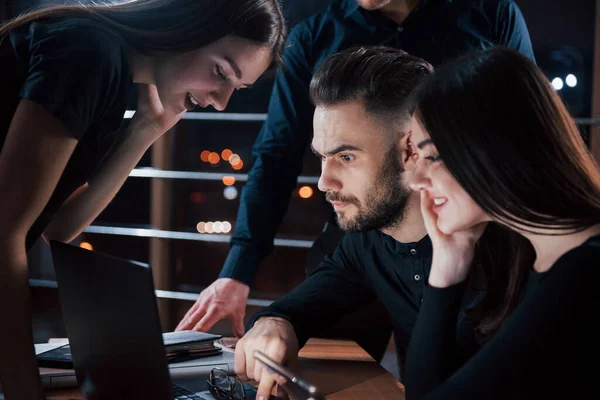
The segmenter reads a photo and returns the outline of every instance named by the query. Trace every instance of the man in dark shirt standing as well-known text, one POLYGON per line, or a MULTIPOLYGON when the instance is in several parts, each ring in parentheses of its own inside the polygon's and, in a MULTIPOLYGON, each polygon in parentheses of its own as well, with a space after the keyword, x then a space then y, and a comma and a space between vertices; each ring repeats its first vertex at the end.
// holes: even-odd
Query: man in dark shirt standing
MULTIPOLYGON (((244 330, 243 319, 249 291, 261 262, 271 251, 275 234, 287 209, 291 195, 302 167, 302 160, 312 136, 312 121, 314 109, 309 99, 308 87, 314 71, 329 56, 339 51, 358 45, 385 45, 404 50, 427 61, 435 66, 471 50, 500 45, 516 49, 528 57, 534 59, 530 38, 523 16, 513 0, 335 0, 325 10, 299 23, 290 33, 284 60, 285 69, 278 70, 269 106, 268 117, 253 148, 254 163, 241 197, 236 226, 230 251, 218 279, 200 294, 199 299, 182 320, 176 329, 194 329, 207 332, 218 320, 225 318, 232 320, 235 335, 241 336, 244 330)), ((310 251, 308 263, 316 266, 323 256, 333 251, 341 235, 334 223, 329 223, 326 230, 310 251)), ((370 305, 364 304, 381 326, 383 333, 363 339, 351 336, 379 360, 387 344, 385 334, 389 339, 390 327, 370 305), (370 342, 380 342, 377 349, 370 342)), ((371 323, 371 333, 378 329, 371 323)))
MULTIPOLYGON (((324 62, 315 72, 310 88, 310 96, 315 105, 313 151, 321 160, 322 170, 318 185, 334 208, 339 227, 346 232, 334 252, 326 257, 305 281, 279 300, 254 315, 250 324, 251 328, 237 344, 235 356, 235 372, 243 379, 254 379, 260 382, 257 398, 267 398, 273 385, 272 376, 262 373, 260 365, 254 362, 253 351, 258 349, 278 361, 293 366, 297 358, 298 349, 310 338, 336 323, 343 316, 379 298, 391 317, 398 339, 405 345, 414 326, 429 273, 432 254, 431 243, 426 234, 420 206, 420 194, 409 190, 409 184, 416 164, 429 161, 419 160, 410 141, 411 129, 407 98, 419 82, 433 70, 430 64, 405 52, 387 47, 361 47, 340 52, 324 62)), ((461 317, 458 324, 457 337, 460 358, 469 356, 475 350, 472 330, 467 319, 461 317)), ((466 301, 470 303, 474 298, 470 295, 466 301)))

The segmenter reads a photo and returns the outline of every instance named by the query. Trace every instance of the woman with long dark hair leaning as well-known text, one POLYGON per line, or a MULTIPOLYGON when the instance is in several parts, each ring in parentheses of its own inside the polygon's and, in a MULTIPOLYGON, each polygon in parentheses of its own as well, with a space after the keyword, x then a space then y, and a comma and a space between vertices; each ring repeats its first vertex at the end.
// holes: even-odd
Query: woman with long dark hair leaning
POLYGON ((600 309, 600 292, 597 288, 600 277, 600 171, 563 103, 541 71, 530 61, 512 50, 496 48, 465 56, 439 69, 416 89, 411 141, 420 155, 412 189, 421 191, 422 210, 434 250, 429 283, 407 355, 405 380, 407 399, 539 399, 580 398, 595 391, 596 365, 600 352, 598 313, 600 309), (483 280, 484 298, 470 313, 482 347, 471 359, 462 364, 453 358, 456 314, 467 281, 476 277, 483 280), (503 245, 487 240, 494 237, 503 237, 503 245))
POLYGON ((264 71, 280 61, 286 34, 285 24, 279 0, 135 0, 108 4, 54 6, 26 13, 0 26, 0 83, 4 105, 0 114, 0 242, 0 314, 3 318, 0 336, 0 379, 6 400, 44 398, 33 348, 26 250, 40 237, 68 242, 82 232, 109 203, 150 145, 173 126, 185 112, 197 106, 224 109, 233 91, 252 85, 264 71), (120 129, 129 95, 134 85, 138 87, 136 114, 124 129, 120 129))

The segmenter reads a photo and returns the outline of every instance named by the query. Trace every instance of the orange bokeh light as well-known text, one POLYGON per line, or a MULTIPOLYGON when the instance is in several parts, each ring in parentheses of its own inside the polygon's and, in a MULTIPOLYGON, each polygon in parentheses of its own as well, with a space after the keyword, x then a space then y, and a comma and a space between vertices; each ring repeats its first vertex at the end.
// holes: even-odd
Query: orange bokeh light
POLYGON ((234 165, 232 165, 232 168, 235 170, 240 170, 242 169, 244 164, 243 161, 240 160, 239 162, 234 165))
POLYGON ((225 149, 221 152, 221 156, 224 161, 228 161, 231 156, 232 156, 233 152, 229 149, 225 149))
POLYGON ((306 199, 310 198, 313 194, 313 190, 311 187, 307 186, 304 186, 300 188, 298 192, 301 198, 306 199))
POLYGON ((93 247, 91 243, 85 241, 80 243, 79 247, 89 250, 93 250, 93 247))
POLYGON ((235 177, 231 176, 224 176, 222 179, 224 185, 229 186, 233 186, 231 185, 235 184, 235 177))
POLYGON ((210 161, 209 160, 209 155, 212 153, 210 152, 211 151, 205 150, 201 152, 200 157, 201 161, 206 162, 210 161))
POLYGON ((220 159, 220 158, 219 154, 215 152, 211 152, 208 157, 208 162, 212 164, 216 164, 219 163, 220 159))

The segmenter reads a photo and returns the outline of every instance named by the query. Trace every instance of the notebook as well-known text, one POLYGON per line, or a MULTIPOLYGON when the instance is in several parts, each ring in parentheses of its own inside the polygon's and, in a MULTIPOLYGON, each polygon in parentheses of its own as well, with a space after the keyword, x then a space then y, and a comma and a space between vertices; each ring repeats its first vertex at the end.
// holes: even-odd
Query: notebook
MULTIPOLYGON (((167 355, 168 362, 172 363, 193 360, 198 358, 216 356, 222 353, 222 347, 215 345, 215 341, 223 336, 206 333, 193 331, 180 331, 163 333, 163 341, 167 355)), ((67 340, 62 346, 53 346, 50 348, 36 353, 38 361, 40 367, 67 369, 73 369, 73 365, 70 348, 67 340)))
MULTIPOLYGON (((176 362, 169 362, 168 366, 171 378, 178 379, 178 378, 195 377, 208 374, 214 368, 219 368, 224 370, 229 373, 233 373, 234 353, 229 349, 224 349, 223 352, 215 356, 209 356, 201 358, 193 358, 176 362)), ((57 388, 76 387, 77 383, 76 379, 75 372, 72 368, 72 359, 70 355, 70 348, 64 343, 41 343, 35 345, 36 354, 39 357, 48 352, 61 350, 62 355, 68 352, 68 356, 62 356, 69 361, 71 366, 67 367, 63 365, 57 364, 53 366, 48 366, 40 367, 40 374, 44 388, 57 388)), ((215 347, 223 347, 216 343, 215 347)))
POLYGON ((208 333, 193 331, 180 331, 178 332, 171 332, 163 333, 163 341, 167 354, 172 353, 176 353, 184 351, 207 350, 211 350, 219 352, 223 351, 219 347, 215 346, 214 341, 222 338, 222 336, 208 333))

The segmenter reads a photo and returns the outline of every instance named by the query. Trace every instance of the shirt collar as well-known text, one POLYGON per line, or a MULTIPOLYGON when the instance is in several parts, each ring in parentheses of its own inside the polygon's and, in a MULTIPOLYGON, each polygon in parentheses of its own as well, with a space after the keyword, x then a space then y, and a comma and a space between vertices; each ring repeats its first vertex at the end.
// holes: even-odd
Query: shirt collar
POLYGON ((406 254, 415 249, 420 256, 431 256, 432 252, 432 245, 430 237, 426 235, 417 242, 406 243, 398 241, 391 236, 384 233, 380 230, 375 230, 380 239, 377 240, 382 240, 395 252, 399 254, 406 254))
POLYGON ((359 6, 356 0, 344 0, 343 3, 342 8, 345 9, 344 17, 347 18, 359 9, 359 6))
MULTIPOLYGON (((357 0, 343 0, 343 3, 342 8, 345 9, 344 17, 347 18, 357 11, 359 11, 360 7, 356 1, 357 0)), ((417 8, 421 8, 422 7, 428 3, 436 0, 421 0, 421 1, 417 7, 417 8)), ((452 0, 442 0, 448 3, 452 3, 452 0)))

